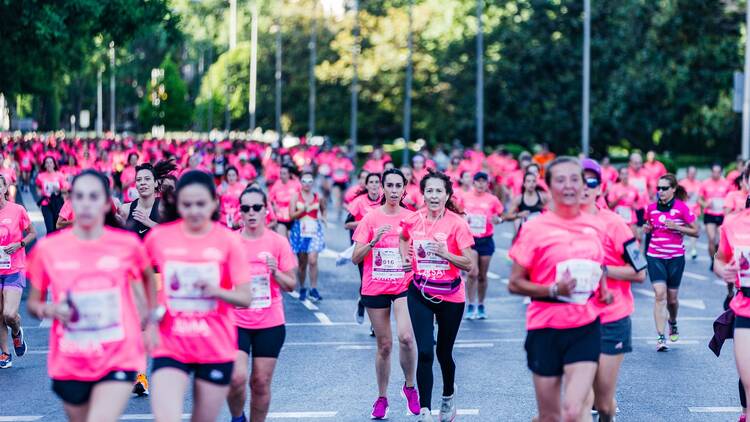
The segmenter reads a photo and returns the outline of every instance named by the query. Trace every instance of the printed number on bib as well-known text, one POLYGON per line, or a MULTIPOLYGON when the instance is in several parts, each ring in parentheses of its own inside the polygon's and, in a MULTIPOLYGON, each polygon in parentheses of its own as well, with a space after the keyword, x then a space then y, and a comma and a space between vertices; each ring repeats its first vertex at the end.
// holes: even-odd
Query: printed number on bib
POLYGON ((11 256, 6 253, 5 253, 4 249, 7 245, 5 246, 0 246, 0 269, 10 269, 11 267, 11 256))
POLYGON ((570 297, 558 297, 560 300, 577 304, 585 304, 598 284, 602 275, 602 270, 599 263, 585 259, 570 259, 565 261, 558 263, 556 267, 556 282, 560 281, 566 273, 576 280, 576 285, 574 290, 570 297))
POLYGON ((630 207, 622 206, 618 206, 615 210, 617 214, 627 222, 630 222, 632 218, 632 210, 630 207))
POLYGON ((80 344, 98 344, 123 340, 124 336, 124 330, 121 319, 122 318, 120 289, 116 287, 102 290, 79 292, 71 292, 68 301, 71 313, 71 320, 65 326, 64 339, 80 344))
POLYGON ((414 246, 415 250, 417 271, 421 272, 438 271, 446 271, 450 269, 450 265, 448 261, 428 251, 428 244, 433 242, 426 240, 414 240, 414 246))
POLYGON ((398 248, 374 248, 373 253, 372 278, 376 280, 402 280, 405 275, 401 258, 400 252, 398 248))
POLYGON ((733 251, 734 260, 738 263, 739 269, 737 277, 738 279, 738 287, 750 287, 750 246, 736 246, 733 251))
POLYGON ((317 224, 317 220, 310 217, 305 217, 300 220, 300 229, 301 237, 306 238, 311 238, 316 236, 318 228, 317 224))
POLYGON ((270 307, 272 303, 270 281, 270 274, 259 274, 252 276, 251 281, 252 299, 250 309, 262 309, 270 307))
POLYGON ((469 214, 467 217, 471 232, 475 235, 480 235, 484 233, 486 228, 487 220, 486 215, 474 214, 469 214))
POLYGON ((51 196, 59 187, 59 183, 55 181, 51 181, 53 182, 45 182, 44 185, 44 191, 46 195, 47 196, 51 196))
POLYGON ((219 287, 220 283, 220 272, 219 265, 213 262, 207 263, 196 263, 172 261, 167 261, 164 267, 165 290, 166 290, 170 309, 177 312, 193 312, 198 313, 214 311, 217 307, 217 302, 215 298, 205 296, 200 286, 204 283, 209 286, 219 287))

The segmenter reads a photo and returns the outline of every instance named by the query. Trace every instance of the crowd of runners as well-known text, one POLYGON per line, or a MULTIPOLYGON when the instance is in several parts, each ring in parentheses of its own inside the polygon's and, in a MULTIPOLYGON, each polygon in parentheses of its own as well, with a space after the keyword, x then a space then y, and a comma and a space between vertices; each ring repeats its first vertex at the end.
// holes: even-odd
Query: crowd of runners
POLYGON ((750 219, 750 168, 740 159, 727 171, 717 163, 704 181, 692 166, 679 181, 652 154, 633 153, 620 168, 603 159, 557 157, 545 148, 515 156, 500 147, 489 155, 477 148, 420 151, 399 167, 378 147, 359 166, 344 147, 298 145, 288 149, 247 141, 92 140, 3 136, 0 175, 0 369, 9 368, 28 351, 19 314, 22 293, 29 280, 28 309, 37 318, 51 320, 48 373, 70 421, 115 421, 121 416, 131 394, 148 395, 156 421, 180 421, 188 388, 193 391, 193 421, 215 421, 226 402, 234 421, 264 421, 269 410, 274 370, 286 337, 282 292, 297 292, 300 301, 323 301, 326 284, 319 281, 319 255, 326 247, 327 222, 343 223, 351 235, 351 248, 341 254, 359 267, 361 285, 356 321, 369 319, 375 342, 376 399, 366 415, 374 419, 387 419, 390 403, 387 394, 395 335, 403 377, 403 406, 421 422, 433 420, 431 408, 436 405, 440 422, 456 419, 454 344, 463 319, 490 319, 485 305, 495 226, 506 221, 515 228, 508 286, 511 293, 528 297, 525 348, 537 398, 539 421, 582 421, 596 409, 600 421, 615 420, 617 379, 624 355, 632 351, 630 315, 635 311, 631 285, 649 278, 654 290, 654 321, 659 353, 678 340, 678 295, 686 258, 696 260, 700 252, 683 240, 707 233, 709 268, 728 284, 725 305, 734 316, 735 351, 740 379, 750 380, 750 320, 750 219), (19 196, 28 190, 42 212, 46 234, 38 235, 19 196), (434 357, 443 376, 439 401, 432 401, 434 357))

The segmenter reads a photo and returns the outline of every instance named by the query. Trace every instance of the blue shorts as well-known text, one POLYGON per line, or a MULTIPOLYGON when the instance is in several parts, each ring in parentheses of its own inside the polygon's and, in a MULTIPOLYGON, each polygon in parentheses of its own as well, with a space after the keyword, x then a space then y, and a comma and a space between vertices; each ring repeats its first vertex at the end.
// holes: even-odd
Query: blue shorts
POLYGON ((471 247, 477 252, 479 256, 492 256, 495 251, 495 245, 494 241, 493 236, 488 236, 486 237, 474 237, 474 245, 471 247))
POLYGON ((26 278, 23 272, 16 272, 18 273, 0 275, 0 290, 8 288, 16 288, 21 290, 25 289, 26 285, 26 278))

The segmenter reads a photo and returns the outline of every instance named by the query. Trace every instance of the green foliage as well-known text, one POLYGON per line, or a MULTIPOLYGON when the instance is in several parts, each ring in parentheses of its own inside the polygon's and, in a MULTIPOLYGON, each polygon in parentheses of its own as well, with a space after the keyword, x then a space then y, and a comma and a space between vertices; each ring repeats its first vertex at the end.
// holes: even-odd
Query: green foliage
POLYGON ((140 122, 145 128, 149 128, 153 125, 164 125, 167 130, 179 130, 184 128, 186 122, 190 122, 192 118, 192 104, 188 101, 186 84, 181 78, 177 67, 169 56, 161 64, 159 68, 164 70, 164 77, 162 81, 155 81, 156 85, 149 84, 149 95, 144 96, 140 111, 140 122), (158 104, 154 106, 153 96, 158 97, 158 104), (163 86, 163 90, 159 90, 160 86, 163 86))

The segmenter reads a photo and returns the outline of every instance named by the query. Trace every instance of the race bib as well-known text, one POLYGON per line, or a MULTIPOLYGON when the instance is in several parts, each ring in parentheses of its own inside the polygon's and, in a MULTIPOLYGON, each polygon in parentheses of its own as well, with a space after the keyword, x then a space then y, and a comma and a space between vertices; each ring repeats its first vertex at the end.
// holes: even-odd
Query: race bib
POLYGON ((486 229, 487 219, 486 215, 476 214, 468 214, 467 217, 471 232, 475 235, 480 235, 484 233, 486 229))
POLYGON ((647 186, 646 185, 646 181, 643 179, 631 179, 632 184, 639 192, 643 192, 646 191, 647 186))
POLYGON ((724 199, 722 198, 712 198, 711 201, 711 209, 714 211, 719 212, 723 211, 724 203, 724 199))
POLYGON ((560 281, 566 273, 576 280, 576 285, 570 297, 558 297, 559 300, 576 304, 586 304, 592 293, 599 282, 602 275, 602 270, 599 263, 585 259, 569 259, 557 264, 556 269, 556 282, 560 281))
POLYGON ((216 287, 220 286, 220 271, 218 263, 213 262, 205 263, 196 263, 173 261, 167 261, 164 268, 165 291, 166 289, 170 309, 176 312, 201 313, 214 311, 217 307, 217 300, 212 297, 206 297, 200 287, 201 283, 216 287))
POLYGON ((3 246, 0 246, 0 269, 10 269, 11 267, 11 256, 6 253, 5 252, 3 248, 7 246, 7 245, 3 246))
POLYGON ((619 206, 615 208, 615 212, 627 222, 629 223, 632 219, 632 209, 629 207, 623 206, 619 206))
POLYGON ((324 176, 326 176, 330 175, 331 171, 330 166, 327 164, 322 164, 318 169, 320 174, 324 176))
POLYGON ((738 263, 739 269, 737 277, 738 281, 737 287, 750 287, 750 246, 739 246, 734 248, 733 253, 735 261, 738 263))
POLYGON ((56 181, 49 181, 44 183, 44 191, 46 196, 50 196, 55 193, 56 190, 59 189, 59 183, 56 181))
POLYGON ((427 245, 432 242, 428 240, 415 240, 414 244, 416 259, 416 267, 419 272, 440 271, 446 271, 450 269, 450 265, 448 261, 434 254, 427 251, 427 245))
POLYGON ((272 303, 270 281, 270 274, 264 274, 252 275, 251 282, 252 298, 250 308, 253 309, 262 309, 270 307, 272 303))
POLYGON ((300 231, 301 237, 306 238, 314 238, 317 234, 318 228, 318 224, 317 220, 307 216, 300 219, 300 231))
POLYGON ((79 344, 98 344, 119 341, 124 339, 124 329, 122 323, 122 310, 120 289, 116 287, 97 291, 71 292, 68 298, 71 314, 71 321, 64 326, 64 339, 79 344))
POLYGON ((400 252, 398 248, 374 248, 373 253, 372 278, 376 280, 399 280, 404 278, 405 274, 403 270, 403 266, 400 252))

